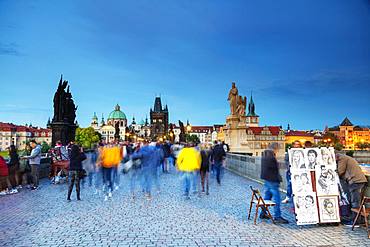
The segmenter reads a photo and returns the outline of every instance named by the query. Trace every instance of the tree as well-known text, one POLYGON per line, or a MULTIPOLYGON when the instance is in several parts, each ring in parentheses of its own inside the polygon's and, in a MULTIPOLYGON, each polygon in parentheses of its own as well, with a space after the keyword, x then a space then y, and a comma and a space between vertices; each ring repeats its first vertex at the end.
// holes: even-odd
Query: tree
POLYGON ((292 143, 286 143, 285 145, 285 149, 286 153, 292 146, 292 143))
POLYGON ((85 148, 92 148, 93 145, 98 143, 101 139, 101 137, 100 133, 96 132, 92 127, 87 127, 89 128, 77 128, 76 131, 76 135, 75 140, 77 144, 85 148))
POLYGON ((347 155, 351 157, 355 156, 354 155, 354 151, 352 150, 350 150, 346 152, 346 156, 347 155))
POLYGON ((43 141, 41 145, 41 152, 43 153, 47 153, 50 149, 51 147, 47 142, 43 141))
POLYGON ((324 146, 329 145, 336 146, 336 144, 340 143, 340 141, 336 135, 330 132, 327 132, 323 135, 322 140, 319 144, 319 146, 324 146), (328 142, 324 142, 325 139, 328 142))
POLYGON ((185 137, 186 138, 186 142, 190 143, 188 142, 196 143, 196 144, 200 143, 200 140, 198 136, 193 134, 194 135, 186 134, 185 137))
POLYGON ((368 149, 370 147, 370 143, 364 142, 359 142, 357 143, 356 144, 357 148, 361 149, 362 150, 368 149))
POLYGON ((343 145, 342 144, 338 142, 339 143, 334 144, 334 148, 335 150, 340 151, 343 149, 343 145))

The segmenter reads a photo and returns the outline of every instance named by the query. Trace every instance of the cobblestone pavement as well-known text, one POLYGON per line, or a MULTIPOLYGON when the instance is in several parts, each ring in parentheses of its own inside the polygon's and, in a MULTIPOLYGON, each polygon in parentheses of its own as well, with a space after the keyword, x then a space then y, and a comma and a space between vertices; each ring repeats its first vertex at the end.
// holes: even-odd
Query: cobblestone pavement
POLYGON ((152 201, 148 201, 141 195, 134 202, 129 198, 127 176, 121 176, 121 188, 113 194, 113 200, 104 202, 102 196, 94 195, 93 188, 86 188, 82 190, 82 201, 76 201, 73 193, 71 203, 66 202, 66 184, 50 185, 47 180, 43 180, 41 190, 33 191, 22 191, 16 195, 0 197, 0 246, 159 246, 370 246, 370 241, 366 237, 365 229, 359 228, 352 232, 348 226, 310 226, 300 227, 296 226, 293 216, 289 211, 287 206, 283 206, 284 217, 288 218, 291 223, 287 225, 275 225, 266 220, 259 220, 257 225, 253 225, 253 220, 247 220, 247 209, 250 197, 249 184, 261 188, 259 184, 233 174, 226 172, 221 186, 216 185, 214 179, 211 180, 209 196, 194 196, 189 200, 185 200, 181 195, 179 177, 173 173, 161 175, 161 193, 154 196, 152 201))

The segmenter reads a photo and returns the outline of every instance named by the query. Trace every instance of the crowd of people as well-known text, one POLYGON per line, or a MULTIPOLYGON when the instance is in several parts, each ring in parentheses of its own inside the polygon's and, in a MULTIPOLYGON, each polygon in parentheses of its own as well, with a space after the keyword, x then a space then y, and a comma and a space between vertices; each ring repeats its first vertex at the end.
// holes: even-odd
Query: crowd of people
POLYGON ((9 159, 7 162, 0 154, 0 185, 6 184, 6 188, 4 190, 0 191, 0 195, 6 195, 15 194, 24 187, 33 190, 37 190, 39 185, 39 170, 41 158, 41 147, 36 141, 32 140, 29 144, 27 144, 24 150, 19 154, 18 153, 15 146, 11 145, 8 150, 9 152, 9 159))
MULTIPOLYGON (((87 185, 94 188, 96 194, 103 195, 104 201, 110 200, 115 192, 120 188, 120 176, 122 172, 129 181, 129 188, 132 199, 135 199, 138 192, 143 193, 148 200, 152 199, 153 191, 159 194, 161 190, 160 179, 160 174, 165 174, 174 171, 178 172, 182 182, 182 191, 185 198, 190 199, 191 194, 203 193, 209 195, 209 171, 213 171, 216 178, 217 184, 221 185, 221 173, 227 150, 227 146, 220 142, 215 142, 213 146, 203 145, 197 145, 194 143, 173 144, 168 141, 163 143, 159 142, 154 142, 142 141, 134 143, 127 142, 121 143, 116 142, 108 143, 101 142, 97 147, 85 152, 77 145, 73 143, 66 148, 69 155, 69 165, 68 174, 69 184, 67 196, 67 200, 71 202, 71 196, 74 186, 77 194, 77 200, 81 199, 80 187, 87 185)), ((59 154, 64 152, 58 151, 59 154)))
MULTIPOLYGON (((178 172, 182 181, 182 191, 185 198, 190 199, 190 194, 203 193, 209 195, 209 172, 213 173, 219 185, 221 184, 221 172, 228 147, 224 143, 216 142, 212 145, 203 145, 192 143, 181 143, 173 144, 168 141, 163 143, 144 141, 140 142, 108 143, 102 142, 90 150, 84 150, 73 142, 64 147, 58 140, 55 147, 50 150, 49 154, 54 162, 67 162, 68 172, 64 173, 63 169, 58 170, 51 179, 54 184, 68 178, 67 200, 71 201, 72 192, 75 187, 77 200, 81 200, 81 188, 87 185, 94 188, 95 194, 102 194, 105 201, 112 198, 114 191, 119 190, 121 173, 124 173, 129 181, 130 193, 134 200, 138 192, 144 193, 147 199, 151 199, 153 195, 153 186, 158 194, 161 188, 159 179, 160 175, 172 172, 178 172)), ((39 186, 39 174, 41 159, 41 146, 32 140, 28 143, 23 151, 18 152, 13 144, 9 148, 9 158, 6 160, 0 155, 0 185, 5 185, 5 189, 0 191, 0 195, 9 195, 17 193, 21 189, 37 190, 39 186)))
MULTIPOLYGON (((143 141, 134 143, 128 142, 120 143, 116 142, 108 143, 102 142, 90 150, 84 150, 72 141, 66 148, 59 141, 51 151, 54 162, 68 162, 68 174, 64 174, 68 179, 69 183, 67 193, 67 200, 71 201, 72 190, 75 186, 77 200, 81 200, 81 185, 94 187, 95 194, 103 195, 104 201, 110 200, 115 192, 120 188, 120 178, 122 173, 126 174, 125 178, 129 179, 129 188, 132 199, 136 198, 137 193, 143 193, 149 201, 153 198, 153 186, 158 194, 161 190, 160 175, 177 171, 182 184, 181 188, 184 198, 189 199, 194 195, 201 194, 209 195, 209 173, 214 174, 217 184, 221 185, 222 170, 228 148, 224 143, 216 142, 212 145, 189 143, 173 144, 168 141, 163 143, 143 141)), ((41 146, 32 140, 19 155, 14 145, 9 147, 9 160, 7 161, 0 155, 0 185, 6 184, 6 189, 0 192, 0 195, 16 194, 19 189, 26 188, 33 190, 37 190, 39 186, 39 173, 41 157, 41 146)), ((281 216, 281 203, 291 203, 293 211, 291 173, 287 154, 285 160, 287 170, 286 174, 287 190, 285 199, 281 200, 280 195, 280 185, 282 179, 279 173, 279 163, 276 157, 279 148, 277 143, 273 143, 262 153, 261 164, 261 179, 264 180, 265 200, 272 200, 277 204, 274 208, 274 219, 275 223, 285 224, 289 222, 281 216)), ((367 180, 356 160, 346 155, 336 153, 337 171, 340 179, 345 185, 351 208, 359 207, 362 194, 367 184, 367 180)), ((63 174, 61 169, 52 180, 55 184, 63 174)), ((296 140, 291 147, 296 148, 301 148, 302 144, 296 140)), ((259 218, 267 218, 266 212, 262 210, 259 218)), ((304 148, 312 147, 312 143, 306 141, 304 148)), ((352 223, 354 215, 350 215, 348 222, 352 223)))

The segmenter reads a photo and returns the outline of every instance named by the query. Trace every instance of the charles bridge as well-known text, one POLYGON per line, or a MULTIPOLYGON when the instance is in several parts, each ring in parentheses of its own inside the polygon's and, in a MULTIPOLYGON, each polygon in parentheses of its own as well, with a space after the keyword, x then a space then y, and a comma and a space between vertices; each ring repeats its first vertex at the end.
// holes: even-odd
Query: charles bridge
POLYGON ((249 185, 262 189, 261 184, 230 172, 226 171, 223 179, 222 186, 218 186, 212 177, 210 181, 210 195, 193 195, 190 200, 186 200, 181 196, 180 181, 174 170, 169 174, 160 175, 161 187, 161 192, 154 195, 152 200, 148 201, 141 195, 133 201, 129 195, 129 180, 127 175, 121 177, 121 186, 113 195, 113 200, 104 202, 102 195, 94 194, 94 189, 86 186, 82 191, 82 201, 77 201, 72 196, 72 202, 68 203, 66 199, 66 193, 67 189, 65 184, 51 185, 47 179, 43 179, 39 190, 31 191, 24 189, 18 194, 0 197, 0 218, 1 226, 0 245, 16 247, 21 246, 154 246, 368 246, 370 242, 367 238, 365 230, 361 228, 357 228, 353 231, 348 227, 340 225, 312 226, 299 227, 295 223, 294 215, 286 204, 282 206, 283 216, 291 222, 287 225, 275 225, 267 220, 258 220, 257 225, 253 225, 253 220, 247 220, 247 211, 251 194, 249 185))

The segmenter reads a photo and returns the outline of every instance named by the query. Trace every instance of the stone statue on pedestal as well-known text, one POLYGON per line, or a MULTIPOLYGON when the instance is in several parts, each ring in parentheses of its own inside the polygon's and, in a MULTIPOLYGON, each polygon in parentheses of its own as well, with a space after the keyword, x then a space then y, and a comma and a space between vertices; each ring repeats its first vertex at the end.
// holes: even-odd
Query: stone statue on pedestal
POLYGON ((182 143, 186 142, 185 130, 183 122, 179 120, 180 132, 179 138, 179 142, 182 143))
POLYGON ((229 92, 228 99, 228 100, 230 104, 230 109, 231 115, 237 115, 238 91, 238 90, 235 85, 235 82, 232 82, 232 87, 229 92))
POLYGON ((120 133, 119 122, 116 122, 115 127, 115 132, 114 137, 116 141, 119 141, 120 139, 120 133))
POLYGON ((72 98, 72 95, 69 90, 68 81, 64 80, 64 82, 62 76, 61 76, 58 87, 53 99, 54 115, 50 126, 52 129, 52 145, 54 145, 57 141, 61 141, 64 146, 75 139, 76 121, 75 122, 77 106, 76 107, 72 98))

